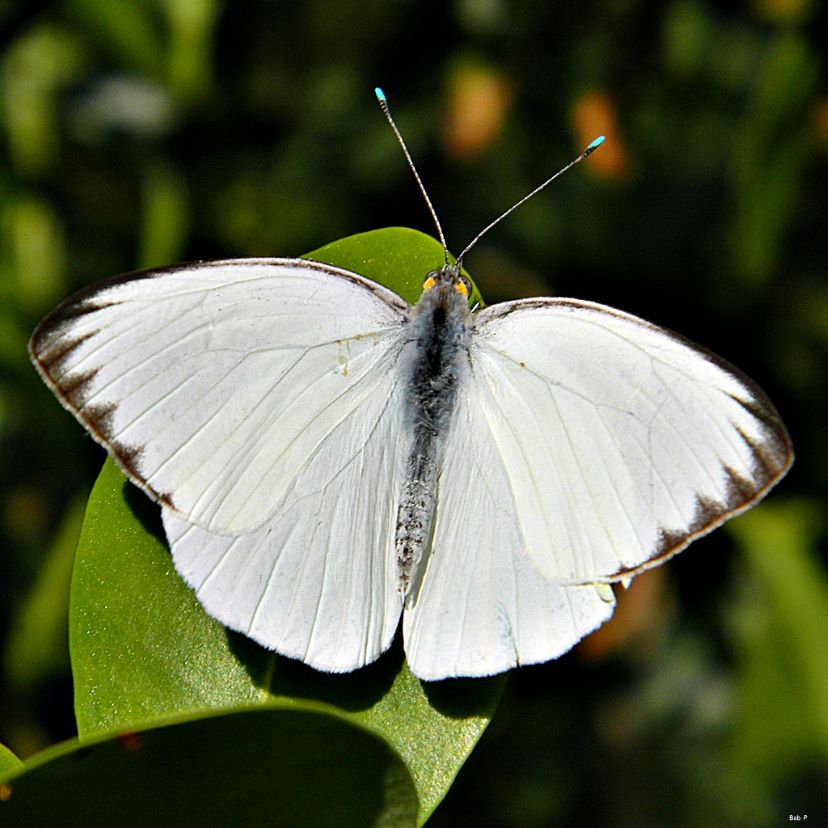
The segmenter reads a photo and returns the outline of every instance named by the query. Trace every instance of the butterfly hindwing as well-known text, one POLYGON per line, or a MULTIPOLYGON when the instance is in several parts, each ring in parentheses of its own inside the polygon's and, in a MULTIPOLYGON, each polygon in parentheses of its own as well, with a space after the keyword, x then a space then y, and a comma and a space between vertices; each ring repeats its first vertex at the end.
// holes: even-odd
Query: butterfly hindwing
POLYGON ((164 510, 164 524, 177 570, 193 589, 207 612, 229 627, 282 654, 299 659, 320 670, 339 672, 356 669, 375 660, 391 644, 402 609, 393 550, 403 455, 401 386, 394 387, 389 374, 354 411, 352 418, 333 429, 322 446, 294 471, 293 486, 298 495, 263 526, 252 532, 229 537, 205 531, 164 510))
POLYGON ((503 458, 493 441, 482 412, 477 389, 465 382, 458 394, 458 403, 447 438, 437 493, 438 505, 432 547, 421 580, 414 584, 404 616, 405 653, 413 673, 426 680, 456 676, 485 676, 519 665, 542 662, 557 657, 609 618, 613 609, 612 598, 602 599, 595 586, 566 586, 542 575, 527 553, 518 523, 515 496, 503 458))

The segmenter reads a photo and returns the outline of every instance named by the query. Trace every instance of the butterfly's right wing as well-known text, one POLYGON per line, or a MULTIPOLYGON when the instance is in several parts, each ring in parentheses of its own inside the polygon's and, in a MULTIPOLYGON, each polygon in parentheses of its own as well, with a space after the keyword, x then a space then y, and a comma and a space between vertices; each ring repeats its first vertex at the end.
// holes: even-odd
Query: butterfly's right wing
POLYGON ((402 386, 396 364, 404 343, 409 306, 389 290, 348 271, 302 260, 238 260, 182 266, 124 277, 89 288, 66 301, 38 327, 29 344, 34 363, 49 386, 137 485, 161 502, 174 562, 210 614, 268 647, 324 670, 352 670, 376 658, 391 642, 400 614, 392 542, 404 459, 402 386))

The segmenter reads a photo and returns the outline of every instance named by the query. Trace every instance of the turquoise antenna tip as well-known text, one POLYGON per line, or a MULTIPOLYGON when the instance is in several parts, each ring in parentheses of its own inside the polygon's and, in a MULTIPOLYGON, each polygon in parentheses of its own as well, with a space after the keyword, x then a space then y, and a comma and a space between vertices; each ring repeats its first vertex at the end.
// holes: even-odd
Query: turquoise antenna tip
POLYGON ((603 143, 605 140, 605 136, 601 135, 592 141, 585 151, 586 153, 590 153, 603 143))
POLYGON ((377 98, 381 103, 386 103, 386 97, 384 93, 380 87, 375 87, 374 91, 377 98))

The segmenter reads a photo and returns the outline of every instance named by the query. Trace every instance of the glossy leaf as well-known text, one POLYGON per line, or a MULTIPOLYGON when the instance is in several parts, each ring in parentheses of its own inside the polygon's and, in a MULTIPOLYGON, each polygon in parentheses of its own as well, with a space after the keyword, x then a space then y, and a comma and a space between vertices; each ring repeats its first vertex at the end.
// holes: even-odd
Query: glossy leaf
POLYGON ((330 713, 319 710, 269 709, 202 718, 144 731, 55 746, 19 768, 20 774, 8 774, 0 803, 0 823, 11 825, 54 825, 58 814, 60 824, 143 826, 271 825, 414 826, 418 807, 415 790, 405 766, 384 741, 330 713))
MULTIPOLYGON (((13 774, 23 767, 23 764, 13 752, 0 743, 0 779, 4 779, 13 774)), ((0 794, 0 801, 3 799, 0 794)))

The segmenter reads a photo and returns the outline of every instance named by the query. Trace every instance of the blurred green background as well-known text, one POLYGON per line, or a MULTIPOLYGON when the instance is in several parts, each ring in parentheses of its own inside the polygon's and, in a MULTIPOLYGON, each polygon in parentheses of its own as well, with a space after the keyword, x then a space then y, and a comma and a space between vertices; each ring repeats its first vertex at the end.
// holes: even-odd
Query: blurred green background
POLYGON ((826 578, 824 500, 828 475, 826 364, 828 345, 828 94, 825 81, 828 7, 813 0, 541 2, 537 0, 376 0, 219 2, 215 0, 0 1, 0 394, 0 739, 23 757, 74 733, 65 614, 73 550, 86 497, 104 456, 39 381, 26 356, 25 343, 37 320, 73 289, 119 272, 189 259, 297 255, 349 234, 390 224, 432 231, 427 213, 371 90, 382 85, 456 252, 486 223, 603 133, 608 143, 484 239, 465 264, 488 301, 550 293, 605 302, 679 331, 739 365, 766 389, 790 427, 798 459, 791 474, 765 504, 634 583, 610 624, 560 661, 515 672, 493 723, 431 822, 434 826, 673 825, 779 825, 806 813, 809 825, 828 824, 828 582, 826 578))

